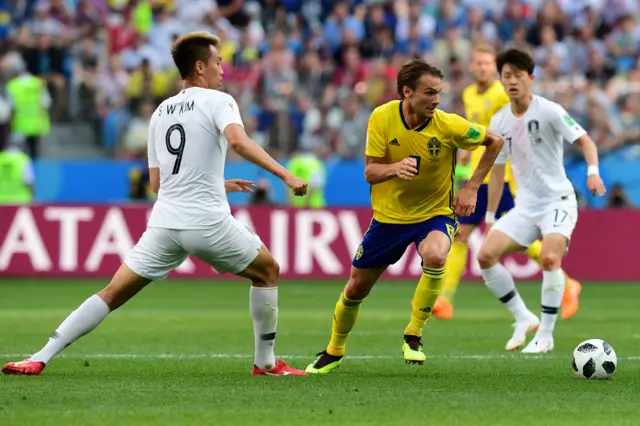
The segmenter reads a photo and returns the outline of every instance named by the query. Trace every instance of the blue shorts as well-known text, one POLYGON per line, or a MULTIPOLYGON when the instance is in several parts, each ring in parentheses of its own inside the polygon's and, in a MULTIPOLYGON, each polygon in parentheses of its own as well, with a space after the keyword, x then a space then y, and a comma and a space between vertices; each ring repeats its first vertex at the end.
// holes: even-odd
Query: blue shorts
MULTIPOLYGON (((488 198, 488 184, 482 184, 479 189, 477 195, 477 200, 475 212, 471 215, 467 217, 459 217, 458 220, 460 224, 479 226, 484 221, 487 210, 488 198)), ((503 194, 496 213, 496 218, 500 217, 510 210, 515 206, 512 193, 508 183, 505 183, 503 194)))
POLYGON ((352 266, 359 268, 381 268, 396 263, 405 252, 408 246, 414 243, 417 249, 419 244, 431 231, 442 231, 452 242, 459 229, 455 219, 444 216, 436 216, 426 221, 414 224, 397 224, 381 223, 374 219, 365 235, 361 244, 358 248, 352 266))

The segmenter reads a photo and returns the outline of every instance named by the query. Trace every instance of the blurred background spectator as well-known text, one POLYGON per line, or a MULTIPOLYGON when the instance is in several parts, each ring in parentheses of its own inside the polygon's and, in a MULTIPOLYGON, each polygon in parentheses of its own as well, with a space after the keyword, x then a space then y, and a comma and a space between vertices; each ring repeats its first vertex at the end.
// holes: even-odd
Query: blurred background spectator
MULTIPOLYGON (((13 131, 26 135, 29 155, 55 159, 106 157, 140 159, 146 144, 146 125, 157 103, 178 91, 181 83, 170 56, 171 44, 179 34, 202 29, 220 35, 226 90, 238 100, 250 137, 284 161, 293 154, 303 152, 325 162, 361 160, 369 114, 377 105, 396 98, 395 73, 406 60, 419 56, 442 68, 446 76, 441 108, 461 114, 460 93, 471 81, 467 71, 470 48, 476 43, 491 43, 499 50, 509 47, 528 49, 537 60, 535 91, 562 104, 594 137, 605 161, 640 161, 640 5, 638 0, 153 0, 1 0, 0 5, 0 31, 4 93, 13 108, 13 131), (16 84, 16 79, 26 79, 42 90, 36 98, 28 98, 26 83, 16 84), (26 110, 37 111, 38 120, 25 119, 26 110)), ((566 161, 578 163, 580 151, 568 146, 566 161)), ((254 196, 256 202, 268 201, 269 186, 264 184, 264 192, 254 196)), ((621 191, 633 182, 621 181, 621 191)), ((230 152, 230 162, 238 159, 230 152)))

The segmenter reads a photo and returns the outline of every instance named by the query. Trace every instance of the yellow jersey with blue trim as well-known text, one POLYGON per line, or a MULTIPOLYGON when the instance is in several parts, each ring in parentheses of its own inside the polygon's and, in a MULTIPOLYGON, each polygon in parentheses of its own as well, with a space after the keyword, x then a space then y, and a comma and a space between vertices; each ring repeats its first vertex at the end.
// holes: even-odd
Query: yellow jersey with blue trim
MULTIPOLYGON (((510 102, 510 101, 501 83, 496 80, 489 88, 482 93, 478 93, 478 85, 474 84, 469 86, 463 91, 462 98, 464 105, 466 118, 472 122, 489 128, 491 119, 498 111, 510 102)), ((484 151, 483 147, 471 153, 471 171, 474 172, 478 165, 484 151)), ((510 165, 507 164, 505 170, 505 182, 509 183, 513 180, 510 165)), ((490 178, 490 172, 485 179, 484 183, 488 183, 490 178)))
POLYGON ((396 100, 377 107, 370 116, 367 133, 366 155, 370 157, 385 158, 389 164, 398 162, 408 157, 416 158, 417 165, 417 175, 410 180, 405 180, 395 177, 383 182, 371 186, 371 202, 375 219, 381 223, 409 224, 422 222, 436 216, 454 217, 453 204, 453 185, 458 149, 475 150, 484 142, 487 127, 472 123, 458 115, 436 110, 433 117, 416 128, 410 128, 402 112, 403 101, 396 100))

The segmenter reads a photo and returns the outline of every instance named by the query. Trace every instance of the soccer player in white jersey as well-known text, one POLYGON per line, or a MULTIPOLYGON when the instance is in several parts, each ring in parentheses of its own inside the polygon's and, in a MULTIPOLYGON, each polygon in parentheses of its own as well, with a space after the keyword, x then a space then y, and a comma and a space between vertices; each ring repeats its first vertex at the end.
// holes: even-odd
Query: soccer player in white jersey
POLYGON ((489 127, 503 135, 505 142, 501 153, 493 168, 488 191, 488 210, 486 221, 491 228, 478 256, 484 280, 487 286, 513 314, 516 320, 513 335, 506 345, 506 350, 516 350, 525 344, 527 333, 538 331, 522 353, 545 353, 554 349, 553 331, 564 290, 565 280, 561 267, 578 216, 577 201, 573 186, 566 175, 563 163, 563 139, 581 146, 588 166, 588 188, 593 194, 604 195, 605 188, 598 172, 598 149, 582 127, 575 122, 560 105, 530 92, 534 78, 534 62, 530 55, 512 48, 499 55, 497 61, 501 81, 510 99, 509 103, 493 116, 489 127), (500 261, 505 254, 523 250, 541 236, 543 241, 541 259, 543 272, 541 310, 541 320, 527 308, 517 291, 512 277, 500 261), (518 189, 514 208, 492 225, 504 185, 504 172, 506 159, 509 158, 518 189))
POLYGON ((246 135, 237 105, 232 96, 219 91, 222 81, 221 59, 217 49, 219 38, 206 33, 189 33, 178 39, 172 48, 172 56, 183 80, 183 91, 164 101, 153 114, 149 129, 148 152, 151 186, 159 194, 145 232, 106 288, 86 300, 59 326, 43 349, 26 360, 7 364, 2 369, 4 374, 39 375, 52 358, 77 339, 91 331, 106 318, 108 314, 122 305, 152 281, 164 278, 191 254, 213 266, 221 273, 230 272, 251 280, 250 311, 253 320, 255 339, 254 375, 306 375, 304 371, 291 368, 275 357, 274 352, 278 307, 278 265, 259 238, 231 215, 226 192, 250 190, 251 182, 239 180, 224 181, 225 157, 228 145, 243 157, 279 177, 298 196, 306 194, 307 184, 287 171, 246 135))

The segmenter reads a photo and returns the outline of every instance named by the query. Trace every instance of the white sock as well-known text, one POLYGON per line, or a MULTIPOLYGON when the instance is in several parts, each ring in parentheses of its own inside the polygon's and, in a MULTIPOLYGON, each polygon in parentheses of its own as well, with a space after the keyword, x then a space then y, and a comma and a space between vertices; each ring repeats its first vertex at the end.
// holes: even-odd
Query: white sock
POLYGON ((498 263, 490 268, 480 270, 486 285, 493 293, 512 313, 517 320, 526 319, 529 312, 521 297, 516 289, 514 280, 506 268, 502 264, 498 263))
POLYGON ((276 333, 278 314, 278 287, 273 287, 265 288, 252 286, 250 290, 250 310, 254 326, 255 350, 255 356, 254 363, 257 367, 265 370, 269 370, 275 367, 275 362, 274 346, 276 333))
POLYGON ((50 338, 45 347, 29 358, 34 361, 44 362, 46 365, 56 355, 79 338, 91 331, 104 320, 110 311, 106 303, 97 295, 93 295, 84 302, 63 321, 50 338))
POLYGON ((562 301, 565 284, 565 277, 562 269, 558 269, 551 271, 543 271, 542 291, 541 300, 541 321, 540 332, 553 333, 555 324, 562 301))

